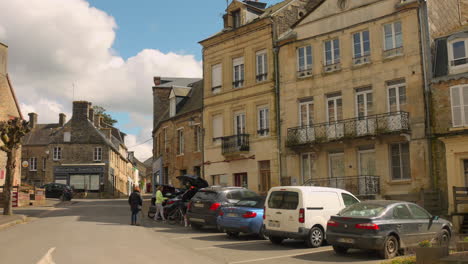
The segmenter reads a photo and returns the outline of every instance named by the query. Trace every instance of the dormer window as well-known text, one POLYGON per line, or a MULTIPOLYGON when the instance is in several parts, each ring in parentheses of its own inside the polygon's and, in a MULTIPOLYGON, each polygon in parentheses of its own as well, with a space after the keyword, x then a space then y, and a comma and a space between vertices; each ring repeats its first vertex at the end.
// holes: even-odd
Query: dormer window
POLYGON ((171 99, 170 97, 170 110, 169 114, 171 118, 172 117, 175 116, 176 112, 176 97, 172 97, 171 99))
POLYGON ((450 65, 451 67, 455 67, 459 66, 466 65, 468 64, 468 39, 457 39, 449 43, 449 47, 451 48, 451 52, 449 52, 450 61, 450 65))
POLYGON ((233 26, 233 28, 237 28, 241 26, 241 15, 240 10, 239 10, 232 12, 233 26))

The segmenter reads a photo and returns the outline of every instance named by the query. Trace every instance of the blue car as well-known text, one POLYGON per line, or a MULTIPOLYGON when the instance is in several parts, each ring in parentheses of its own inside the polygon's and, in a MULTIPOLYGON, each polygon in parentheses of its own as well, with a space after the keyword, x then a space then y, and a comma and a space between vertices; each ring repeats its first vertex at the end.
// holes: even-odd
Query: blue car
POLYGON ((222 207, 217 218, 217 222, 220 229, 224 231, 229 237, 238 237, 240 233, 258 234, 261 239, 267 239, 263 232, 263 220, 265 197, 258 196, 256 197, 245 198, 230 206, 222 207))

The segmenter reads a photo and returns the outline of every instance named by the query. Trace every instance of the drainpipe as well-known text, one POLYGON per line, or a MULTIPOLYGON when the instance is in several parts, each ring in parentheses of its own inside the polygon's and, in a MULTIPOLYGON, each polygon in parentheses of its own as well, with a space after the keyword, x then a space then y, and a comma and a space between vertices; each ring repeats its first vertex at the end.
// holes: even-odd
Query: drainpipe
POLYGON ((433 135, 432 133, 431 110, 431 101, 430 103, 431 94, 430 85, 428 80, 432 78, 432 73, 427 69, 432 69, 432 66, 430 50, 430 37, 428 17, 427 4, 426 0, 420 0, 420 6, 418 10, 418 17, 420 28, 421 45, 422 61, 423 59, 422 65, 424 81, 424 92, 426 123, 426 136, 428 144, 428 150, 429 160, 428 158, 429 166, 428 170, 431 178, 431 189, 434 190, 437 188, 437 177, 433 173, 433 160, 432 139, 433 135))
POLYGON ((280 47, 276 43, 277 38, 275 22, 274 22, 273 18, 270 18, 271 23, 272 27, 272 37, 274 58, 274 62, 275 94, 275 100, 276 126, 277 134, 278 156, 278 162, 279 182, 280 186, 282 182, 282 170, 283 166, 282 161, 282 146, 281 135, 282 137, 281 129, 280 106, 280 86, 279 59, 279 55, 280 47))

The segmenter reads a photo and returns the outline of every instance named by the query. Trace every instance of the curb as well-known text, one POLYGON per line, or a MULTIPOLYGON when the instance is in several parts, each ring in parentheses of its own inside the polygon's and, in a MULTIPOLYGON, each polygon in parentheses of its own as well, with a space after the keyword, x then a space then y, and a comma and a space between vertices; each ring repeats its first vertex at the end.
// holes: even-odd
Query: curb
POLYGON ((27 217, 24 215, 20 215, 21 219, 17 219, 7 223, 3 224, 0 225, 0 230, 5 229, 12 226, 19 224, 24 223, 27 221, 27 217))

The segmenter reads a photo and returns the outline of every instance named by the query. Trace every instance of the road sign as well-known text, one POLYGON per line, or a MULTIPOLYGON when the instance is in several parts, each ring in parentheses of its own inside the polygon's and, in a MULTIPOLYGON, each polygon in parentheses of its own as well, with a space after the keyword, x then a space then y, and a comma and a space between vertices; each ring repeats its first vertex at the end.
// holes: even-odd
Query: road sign
POLYGON ((16 191, 15 190, 12 194, 12 207, 18 207, 18 202, 19 204, 18 197, 18 192, 16 191))
POLYGON ((29 165, 28 161, 23 161, 22 163, 22 167, 27 168, 29 165))

